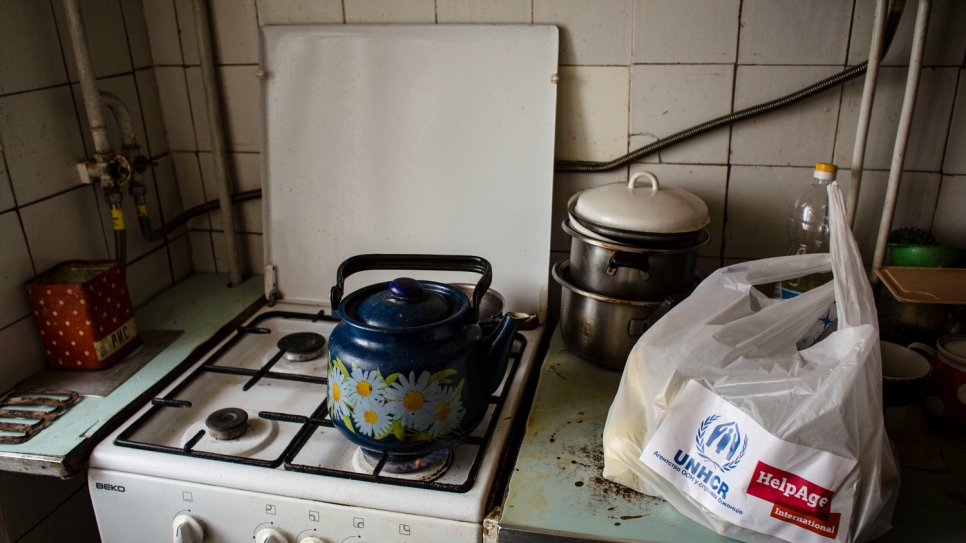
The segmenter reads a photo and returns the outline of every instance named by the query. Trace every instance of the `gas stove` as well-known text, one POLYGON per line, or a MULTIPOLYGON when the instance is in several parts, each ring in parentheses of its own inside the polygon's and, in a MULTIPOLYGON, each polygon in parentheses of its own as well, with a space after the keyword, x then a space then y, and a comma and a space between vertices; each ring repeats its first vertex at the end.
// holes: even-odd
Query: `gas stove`
MULTIPOLYGON (((333 427, 326 411, 327 344, 319 345, 336 327, 326 302, 340 263, 357 254, 478 255, 493 264, 492 288, 505 299, 505 311, 545 316, 548 292, 558 36, 556 27, 532 25, 299 25, 261 28, 262 184, 265 299, 278 303, 265 307, 93 450, 88 483, 104 543, 191 541, 211 543, 459 542, 479 543, 513 424, 527 415, 518 408, 543 330, 519 332, 503 384, 489 400, 487 416, 474 432, 453 447, 409 465, 364 455, 333 427)), ((396 277, 381 269, 347 278, 344 292, 396 277)), ((449 283, 465 282, 465 272, 421 270, 415 279, 449 283)))
POLYGON ((386 466, 381 458, 372 463, 331 425, 326 408, 326 345, 313 359, 292 361, 292 349, 298 352, 328 336, 337 321, 323 310, 281 303, 256 314, 94 450, 90 460, 89 483, 103 541, 163 541, 180 533, 183 542, 203 533, 204 541, 315 542, 320 541, 481 541, 483 519, 491 504, 491 494, 513 425, 524 416, 518 409, 523 386, 530 374, 542 328, 518 333, 503 383, 491 398, 487 417, 468 438, 417 468, 386 466))

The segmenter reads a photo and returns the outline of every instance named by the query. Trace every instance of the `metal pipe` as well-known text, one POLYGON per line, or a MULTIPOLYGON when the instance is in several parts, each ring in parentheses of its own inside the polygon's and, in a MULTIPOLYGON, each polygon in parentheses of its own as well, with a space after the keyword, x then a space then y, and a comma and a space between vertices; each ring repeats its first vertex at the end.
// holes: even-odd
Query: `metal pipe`
POLYGON ((110 110, 116 121, 121 134, 123 146, 133 148, 138 146, 133 122, 130 111, 120 98, 110 92, 104 91, 100 91, 100 95, 101 103, 110 110))
POLYGON ((101 109, 101 100, 96 86, 86 32, 82 20, 78 0, 63 0, 67 17, 68 26, 80 80, 80 85, 84 101, 90 128, 95 146, 95 156, 100 166, 106 166, 108 161, 113 155, 108 139, 107 131, 101 109))
POLYGON ((851 182, 846 207, 846 220, 850 228, 854 225, 857 203, 861 184, 868 133, 883 45, 886 25, 888 0, 877 0, 872 39, 870 48, 868 66, 865 79, 851 167, 851 182))
POLYGON ((919 0, 915 29, 905 90, 886 194, 873 261, 871 280, 874 284, 879 282, 874 270, 883 264, 896 203, 905 154, 917 95, 930 8, 930 0, 919 0))
POLYGON ((232 286, 240 285, 243 279, 241 263, 228 169, 228 162, 221 109, 217 92, 217 83, 213 50, 210 33, 210 19, 206 0, 194 0, 193 5, 202 79, 206 99, 209 130, 214 162, 219 202, 224 226, 230 281, 232 286))

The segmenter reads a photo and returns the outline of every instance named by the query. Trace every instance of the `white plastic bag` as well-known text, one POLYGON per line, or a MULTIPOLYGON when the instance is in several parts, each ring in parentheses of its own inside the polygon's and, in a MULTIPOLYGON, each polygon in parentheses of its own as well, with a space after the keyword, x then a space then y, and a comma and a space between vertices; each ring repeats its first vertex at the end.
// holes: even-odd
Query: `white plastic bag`
POLYGON ((603 433, 604 477, 639 491, 665 498, 680 512, 722 535, 745 541, 840 542, 863 541, 887 532, 898 489, 898 470, 883 428, 880 357, 874 300, 855 240, 845 223, 841 192, 835 182, 829 188, 831 253, 766 259, 719 269, 643 335, 630 354, 603 433), (752 286, 832 270, 834 281, 789 300, 771 300, 752 286), (825 339, 799 352, 795 344, 835 300, 839 327, 825 339))

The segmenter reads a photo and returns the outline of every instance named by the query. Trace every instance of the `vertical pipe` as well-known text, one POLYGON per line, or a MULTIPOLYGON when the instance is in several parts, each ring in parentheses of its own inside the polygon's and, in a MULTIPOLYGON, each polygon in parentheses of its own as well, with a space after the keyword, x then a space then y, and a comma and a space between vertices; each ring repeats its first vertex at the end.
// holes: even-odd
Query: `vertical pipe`
MULTIPOLYGON (((930 0, 919 0, 916 23, 904 98, 901 111, 887 189, 873 261, 873 270, 881 266, 884 261, 888 238, 895 209, 901 174, 917 95, 930 8, 930 0)), ((871 277, 873 283, 879 282, 874 272, 871 277)))
POLYGON ((104 165, 112 154, 102 113, 100 95, 96 87, 86 32, 82 20, 78 0, 64 0, 68 26, 80 80, 80 84, 92 136, 94 141, 96 157, 100 165, 104 165))
POLYGON ((213 50, 210 33, 210 18, 206 0, 194 0, 193 5, 202 79, 205 92, 209 130, 215 168, 215 172, 227 251, 230 281, 233 287, 242 283, 241 261, 240 257, 227 163, 227 155, 223 122, 220 108, 213 50))
POLYGON ((887 5, 889 0, 877 0, 873 34, 868 60, 868 67, 865 79, 851 166, 851 180, 846 208, 846 220, 850 228, 854 225, 857 203, 861 184, 868 133, 874 97, 884 40, 887 16, 887 5))

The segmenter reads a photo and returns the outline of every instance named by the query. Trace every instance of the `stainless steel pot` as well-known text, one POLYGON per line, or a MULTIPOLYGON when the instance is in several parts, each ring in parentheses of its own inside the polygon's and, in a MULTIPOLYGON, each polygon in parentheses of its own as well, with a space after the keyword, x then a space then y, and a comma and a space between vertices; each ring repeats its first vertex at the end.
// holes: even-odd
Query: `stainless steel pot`
POLYGON ((685 247, 671 248, 653 248, 632 246, 606 242, 588 237, 575 230, 566 219, 562 224, 563 230, 572 237, 570 257, 570 281, 578 288, 606 297, 635 301, 662 301, 668 294, 680 292, 694 281, 699 248, 708 243, 709 235, 703 230, 696 242, 685 247))
POLYGON ((575 352, 593 364, 607 369, 622 370, 629 353, 640 336, 658 319, 669 310, 674 301, 670 298, 659 301, 631 301, 600 295, 577 287, 570 281, 571 263, 568 258, 556 263, 552 270, 553 277, 561 286, 561 331, 564 342, 575 352))

